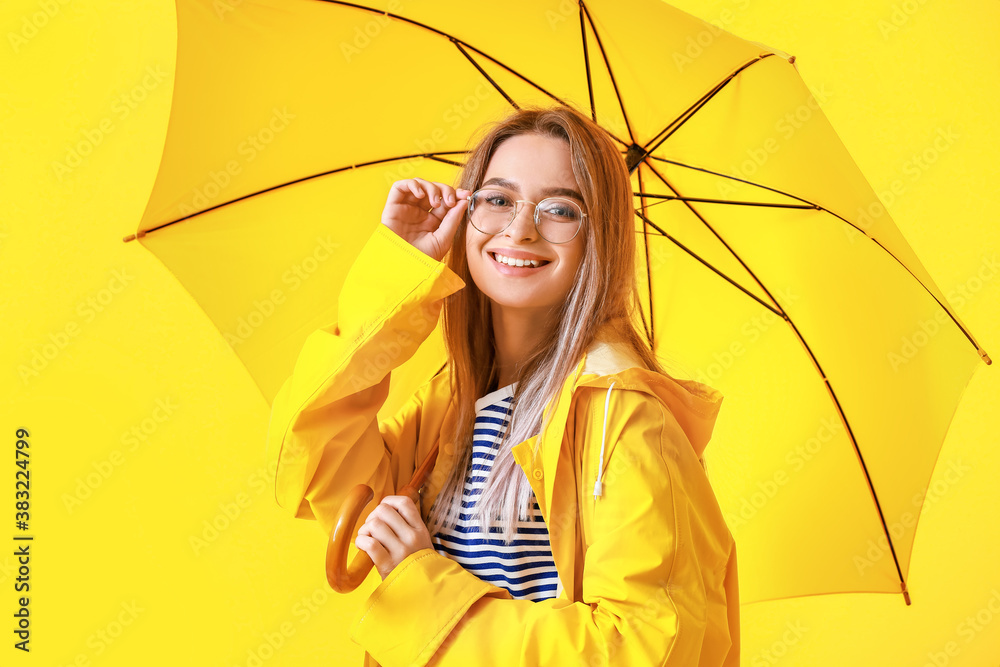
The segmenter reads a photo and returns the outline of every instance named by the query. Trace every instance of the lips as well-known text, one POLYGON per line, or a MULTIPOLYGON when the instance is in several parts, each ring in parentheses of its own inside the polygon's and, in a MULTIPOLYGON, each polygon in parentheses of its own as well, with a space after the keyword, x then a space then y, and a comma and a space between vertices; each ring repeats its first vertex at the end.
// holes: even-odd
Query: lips
POLYGON ((529 269, 540 268, 551 262, 547 260, 534 256, 528 255, 527 253, 508 251, 510 254, 498 251, 489 251, 488 253, 494 261, 502 266, 513 268, 520 268, 529 269), (522 256, 514 256, 515 254, 522 256))

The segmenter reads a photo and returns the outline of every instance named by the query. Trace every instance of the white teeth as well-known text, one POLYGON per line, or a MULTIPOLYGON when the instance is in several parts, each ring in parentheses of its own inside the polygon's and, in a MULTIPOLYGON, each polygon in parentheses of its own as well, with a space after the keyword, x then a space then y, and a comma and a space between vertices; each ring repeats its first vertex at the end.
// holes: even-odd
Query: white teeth
POLYGON ((541 263, 536 260, 529 260, 509 258, 498 253, 493 253, 496 261, 512 266, 522 267, 526 265, 533 267, 538 267, 541 263))

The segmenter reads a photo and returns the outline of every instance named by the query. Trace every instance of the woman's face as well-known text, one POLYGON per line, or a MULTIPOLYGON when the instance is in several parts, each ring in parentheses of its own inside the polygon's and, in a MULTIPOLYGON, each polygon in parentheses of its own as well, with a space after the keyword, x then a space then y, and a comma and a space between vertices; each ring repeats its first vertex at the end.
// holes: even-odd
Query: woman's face
MULTIPOLYGON (((534 205, 524 203, 519 205, 516 217, 504 231, 491 236, 480 232, 467 221, 466 248, 469 269, 476 286, 494 303, 494 309, 515 310, 547 320, 556 306, 564 300, 572 287, 583 256, 589 219, 584 219, 583 226, 572 241, 561 244, 550 243, 539 235, 534 222, 534 205), (543 262, 538 268, 510 267, 497 261, 495 252, 510 258, 533 259, 543 262)), ((514 199, 537 203, 550 196, 565 197, 576 200, 585 213, 584 202, 572 170, 569 146, 565 140, 536 134, 522 134, 507 139, 496 148, 485 173, 481 187, 491 186, 511 193, 514 199)))

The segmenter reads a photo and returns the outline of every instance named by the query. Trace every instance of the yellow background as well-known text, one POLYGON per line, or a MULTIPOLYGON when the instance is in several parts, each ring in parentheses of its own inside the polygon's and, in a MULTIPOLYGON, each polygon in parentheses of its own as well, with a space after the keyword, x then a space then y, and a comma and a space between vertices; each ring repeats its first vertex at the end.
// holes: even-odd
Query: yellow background
MULTIPOLYGON (((311 522, 289 520, 272 501, 262 463, 269 409, 232 350, 170 273, 140 245, 120 241, 136 227, 155 178, 169 111, 176 43, 175 7, 168 1, 7 0, 0 11, 0 384, 0 443, 6 443, 0 509, 5 520, 0 555, 3 664, 358 665, 361 651, 347 639, 347 627, 378 574, 350 598, 336 598, 323 579, 324 537, 311 522), (15 429, 30 430, 32 485, 31 654, 15 651, 12 616, 16 606, 13 526, 15 429), (56 167, 81 142, 97 145, 69 173, 56 167)), ((674 5, 739 35, 794 54, 799 71, 894 219, 945 295, 966 293, 951 303, 987 352, 1000 359, 1000 282, 987 267, 1000 259, 995 157, 1000 153, 995 86, 1000 68, 1000 3, 873 0, 810 4, 759 0, 683 0, 674 5), (932 147, 940 130, 956 137, 928 168, 914 169, 913 157, 932 147)), ((743 606, 743 662, 747 665, 955 665, 981 667, 1000 665, 1000 510, 999 383, 994 365, 975 372, 955 417, 940 460, 962 462, 961 475, 934 473, 939 490, 920 518, 909 581, 912 607, 898 595, 842 594, 743 606)))

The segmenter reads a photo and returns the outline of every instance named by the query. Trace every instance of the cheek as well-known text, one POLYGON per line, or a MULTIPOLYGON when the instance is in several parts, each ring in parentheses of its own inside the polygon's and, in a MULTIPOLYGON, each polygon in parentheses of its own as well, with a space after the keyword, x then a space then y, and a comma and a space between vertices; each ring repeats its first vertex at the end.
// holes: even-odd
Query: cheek
POLYGON ((580 279, 583 260, 583 249, 581 248, 575 252, 569 253, 563 258, 563 274, 560 278, 559 283, 559 287, 563 298, 571 292, 574 284, 580 279))
POLYGON ((474 240, 470 239, 466 241, 466 262, 470 276, 475 284, 482 290, 482 281, 488 267, 485 263, 481 248, 474 240))
POLYGON ((563 263, 567 273, 576 276, 579 272, 584 260, 584 247, 581 245, 566 253, 563 258, 563 263))
POLYGON ((468 225, 465 231, 465 246, 467 258, 473 260, 479 258, 481 254, 483 242, 481 238, 481 234, 468 225))

